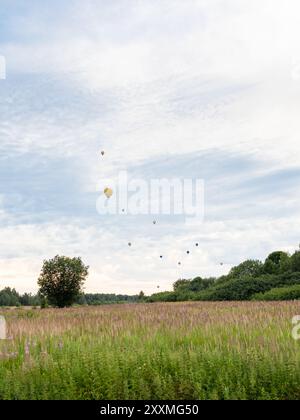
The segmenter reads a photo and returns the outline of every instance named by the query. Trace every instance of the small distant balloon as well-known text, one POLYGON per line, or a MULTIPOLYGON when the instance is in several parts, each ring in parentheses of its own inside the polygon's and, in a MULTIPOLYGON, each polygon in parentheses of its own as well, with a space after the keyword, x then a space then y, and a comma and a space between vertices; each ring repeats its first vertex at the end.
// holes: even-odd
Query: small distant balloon
POLYGON ((163 256, 161 254, 160 259, 163 259, 163 256))
POLYGON ((101 151, 101 155, 104 156, 105 155, 105 151, 101 151))
POLYGON ((112 189, 107 187, 107 188, 104 189, 104 193, 105 195, 108 199, 111 198, 112 194, 113 196, 113 191, 112 189))
POLYGON ((190 251, 185 252, 188 254, 190 254, 190 251))
POLYGON ((194 245, 197 247, 200 245, 197 243, 194 245))
POLYGON ((159 289, 160 287, 158 284, 157 288, 159 289))
POLYGON ((132 245, 131 241, 130 243, 129 241, 128 246, 131 247, 132 245))
POLYGON ((181 264, 181 262, 178 262, 179 267, 181 264))
POLYGON ((153 221, 153 223, 155 226, 157 222, 155 221, 153 221))

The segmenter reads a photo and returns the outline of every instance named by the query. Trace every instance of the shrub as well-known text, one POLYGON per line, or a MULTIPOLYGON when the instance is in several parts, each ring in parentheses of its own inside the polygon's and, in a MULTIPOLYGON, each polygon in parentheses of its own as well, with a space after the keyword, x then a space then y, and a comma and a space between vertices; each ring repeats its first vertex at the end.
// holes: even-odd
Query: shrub
POLYGON ((252 298, 252 300, 265 301, 271 301, 292 300, 296 300, 300 299, 300 284, 296 285, 294 285, 286 287, 276 288, 272 289, 269 291, 265 293, 261 293, 255 294, 252 298))
POLYGON ((266 275, 256 278, 244 278, 231 280, 221 284, 217 284, 216 286, 211 288, 206 291, 195 294, 193 301, 194 300, 200 300, 219 301, 234 300, 238 301, 249 300, 254 295, 260 293, 264 293, 274 288, 283 287, 289 285, 300 284, 300 273, 288 273, 290 274, 272 275, 266 275))

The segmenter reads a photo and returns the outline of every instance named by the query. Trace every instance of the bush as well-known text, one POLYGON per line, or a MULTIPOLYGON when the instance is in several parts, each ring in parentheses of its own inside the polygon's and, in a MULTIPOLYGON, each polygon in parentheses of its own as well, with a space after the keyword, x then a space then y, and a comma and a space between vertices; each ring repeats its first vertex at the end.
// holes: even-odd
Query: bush
POLYGON ((250 300, 254 294, 264 293, 274 288, 282 287, 289 285, 300 284, 300 273, 289 273, 275 276, 273 275, 266 275, 256 278, 245 278, 230 280, 225 283, 218 284, 206 291, 195 294, 193 300, 216 301, 237 301, 250 300))
POLYGON ((156 302, 176 302, 178 297, 178 294, 175 292, 160 292, 162 293, 158 293, 151 295, 148 299, 147 297, 147 302, 151 303, 156 302))
POLYGON ((276 288, 272 289, 269 291, 265 293, 261 293, 255 294, 252 298, 252 300, 263 301, 271 301, 292 300, 299 300, 300 298, 300 284, 298 285, 294 285, 286 287, 276 288))

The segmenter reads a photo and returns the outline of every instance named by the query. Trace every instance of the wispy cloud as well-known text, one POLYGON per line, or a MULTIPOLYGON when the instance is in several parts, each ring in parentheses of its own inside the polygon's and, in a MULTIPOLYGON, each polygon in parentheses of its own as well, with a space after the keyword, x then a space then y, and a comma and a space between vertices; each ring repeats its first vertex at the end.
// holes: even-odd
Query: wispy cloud
POLYGON ((148 2, 141 0, 50 2, 2 0, 4 13, 0 17, 0 52, 7 60, 7 79, 0 82, 0 285, 14 285, 20 290, 35 290, 37 276, 43 259, 58 253, 83 256, 92 269, 87 289, 95 291, 138 292, 142 288, 148 293, 156 289, 157 283, 167 289, 178 276, 217 275, 247 257, 259 258, 276 248, 293 249, 299 241, 296 229, 300 204, 297 193, 300 167, 299 129, 300 83, 293 75, 293 59, 299 55, 299 2, 291 0, 288 7, 279 0, 258 1, 230 0, 225 3, 219 0, 163 0, 148 2), (124 168, 130 175, 149 179, 153 177, 176 177, 203 178, 206 185, 206 218, 203 224, 187 225, 177 218, 162 218, 154 229, 150 218, 114 217, 101 218, 95 210, 100 179, 114 176, 124 168), (103 148, 106 152, 105 158, 100 161, 99 152, 103 148), (195 241, 200 243, 199 250, 193 249, 195 241), (134 244, 131 250, 126 246, 129 240, 134 244), (190 256, 186 256, 187 248, 193 248, 190 256), (182 268, 178 268, 178 260, 183 260, 182 268))

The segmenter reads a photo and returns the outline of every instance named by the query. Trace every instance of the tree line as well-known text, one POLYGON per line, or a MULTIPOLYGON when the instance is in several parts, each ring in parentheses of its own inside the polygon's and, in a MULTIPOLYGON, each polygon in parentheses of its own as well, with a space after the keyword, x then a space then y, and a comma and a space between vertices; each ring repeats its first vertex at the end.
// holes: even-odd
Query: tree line
POLYGON ((40 306, 41 304, 41 300, 39 296, 37 295, 33 295, 28 293, 20 294, 14 289, 9 287, 7 287, 2 290, 0 290, 0 306, 5 306, 7 307, 12 306, 16 307, 21 306, 40 306))
POLYGON ((291 300, 300 299, 300 251, 297 251, 291 255, 285 252, 277 251, 269 255, 264 262, 257 260, 246 260, 237 266, 233 267, 227 275, 216 278, 204 278, 198 277, 188 280, 182 279, 175 282, 173 286, 173 291, 167 292, 157 293, 146 299, 149 302, 167 301, 171 302, 191 300, 200 301, 234 301, 257 300, 291 300))
POLYGON ((300 251, 290 254, 278 250, 269 255, 263 262, 258 260, 247 260, 232 268, 228 274, 220 277, 185 279, 178 280, 174 283, 172 291, 166 291, 147 296, 141 291, 139 295, 113 294, 92 294, 83 292, 83 286, 88 274, 89 267, 85 266, 80 258, 70 258, 62 256, 57 256, 50 260, 44 262, 38 281, 39 291, 36 295, 26 293, 20 296, 15 289, 7 287, 0 291, 0 306, 16 306, 67 307, 74 304, 81 305, 96 305, 116 303, 157 302, 170 302, 194 300, 199 301, 228 301, 263 300, 291 300, 300 299, 300 251))
MULTIPOLYGON (((0 291, 0 307, 16 307, 25 306, 32 307, 49 306, 49 304, 43 300, 43 298, 38 294, 32 294, 28 293, 20 294, 13 288, 7 287, 0 291)), ((129 303, 136 303, 140 301, 139 295, 106 294, 96 293, 97 294, 87 293, 89 294, 81 293, 75 300, 72 304, 79 305, 96 305, 129 303)))

